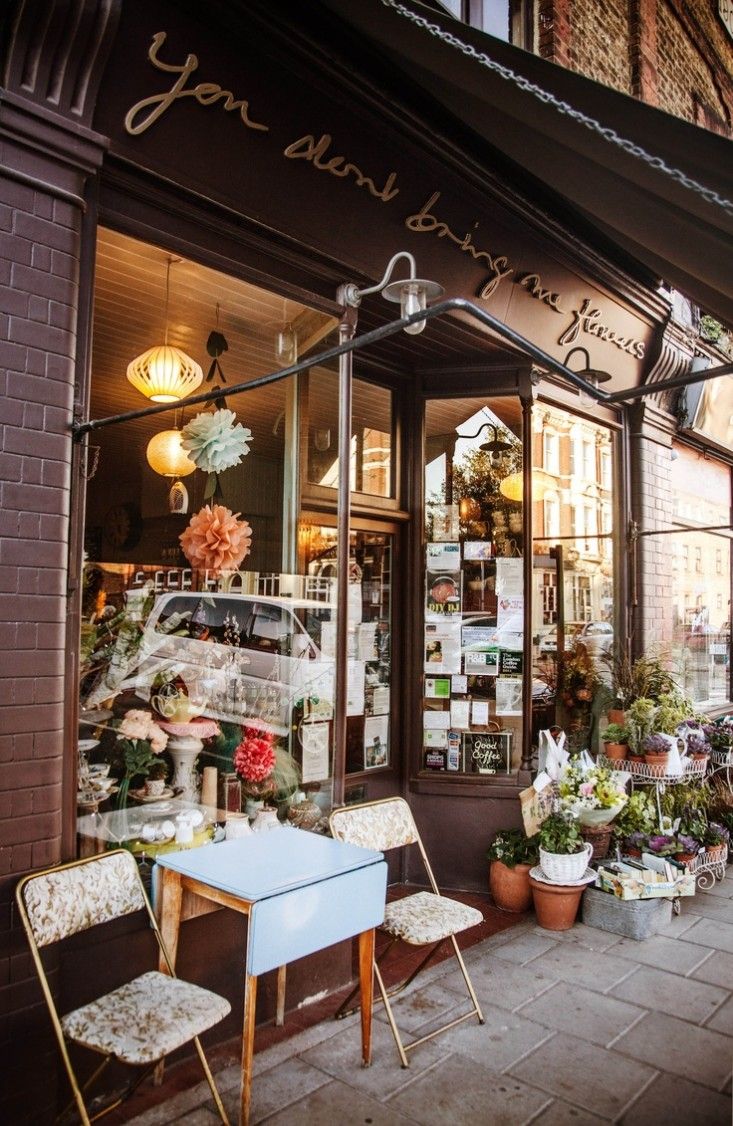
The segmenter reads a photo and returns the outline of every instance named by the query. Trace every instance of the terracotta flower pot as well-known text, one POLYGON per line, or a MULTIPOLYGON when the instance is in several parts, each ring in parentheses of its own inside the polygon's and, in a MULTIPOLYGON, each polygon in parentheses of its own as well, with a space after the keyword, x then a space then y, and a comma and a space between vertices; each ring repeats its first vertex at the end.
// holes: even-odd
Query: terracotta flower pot
POLYGON ((585 885, 571 886, 541 882, 530 877, 530 882, 538 925, 544 929, 555 931, 571 929, 577 916, 581 898, 585 890, 585 885))
POLYGON ((645 761, 645 756, 643 755, 628 753, 627 756, 627 761, 633 764, 643 764, 645 761))
POLYGON ((669 757, 669 752, 662 752, 660 753, 645 753, 644 760, 646 764, 655 767, 660 768, 660 773, 665 771, 668 765, 669 757))
POLYGON ((716 845, 709 845, 705 847, 705 855, 709 861, 718 861, 722 860, 726 847, 723 843, 716 845))
POLYGON ((608 722, 623 726, 626 721, 624 709, 609 709, 607 713, 608 722))
POLYGON ((604 742, 604 754, 608 759, 617 760, 625 760, 628 753, 628 745, 624 743, 604 742))
POLYGON ((498 860, 492 860, 489 873, 489 887, 490 893, 497 908, 514 913, 519 913, 529 910, 532 904, 532 894, 529 879, 530 864, 517 863, 514 867, 510 867, 498 860))
POLYGON ((688 864, 692 862, 695 858, 696 854, 688 852, 680 852, 674 854, 674 859, 681 863, 688 864))

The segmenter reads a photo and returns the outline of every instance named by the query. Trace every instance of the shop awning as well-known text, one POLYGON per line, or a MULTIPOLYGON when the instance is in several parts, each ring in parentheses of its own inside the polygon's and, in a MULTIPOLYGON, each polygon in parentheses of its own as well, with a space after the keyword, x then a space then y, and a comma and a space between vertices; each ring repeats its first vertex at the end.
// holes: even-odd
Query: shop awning
POLYGON ((357 33, 362 44, 370 46, 418 91, 427 116, 432 106, 444 115, 446 110, 475 136, 479 158, 487 143, 510 159, 520 170, 578 214, 601 238, 644 267, 646 273, 676 288, 729 326, 733 324, 733 144, 725 139, 441 15, 413 0, 321 0, 322 4, 357 33), (489 68, 464 52, 466 47, 486 56, 505 71, 489 68), (405 12, 421 17, 435 30, 416 24, 405 12), (534 85, 551 97, 546 101, 527 88, 534 85), (627 144, 616 143, 602 132, 609 129, 627 144), (446 31, 460 42, 452 44, 442 36, 446 31), (585 124, 580 115, 598 124, 585 124))

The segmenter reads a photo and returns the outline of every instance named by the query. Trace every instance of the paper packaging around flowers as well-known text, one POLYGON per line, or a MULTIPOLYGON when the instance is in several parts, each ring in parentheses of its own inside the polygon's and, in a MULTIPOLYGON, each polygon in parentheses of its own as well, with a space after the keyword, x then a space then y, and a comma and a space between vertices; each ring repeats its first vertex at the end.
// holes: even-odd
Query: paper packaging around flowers
POLYGON ((236 422, 236 416, 232 410, 220 409, 213 412, 201 412, 182 429, 181 447, 188 452, 189 459, 200 469, 207 473, 218 473, 237 465, 249 451, 248 443, 252 438, 252 432, 236 422))
POLYGON ((223 570, 236 570, 244 558, 249 554, 252 536, 252 530, 247 520, 238 520, 239 514, 233 514, 225 505, 205 505, 198 513, 192 515, 189 525, 179 537, 183 552, 193 567, 203 570, 210 570, 215 576, 223 570))

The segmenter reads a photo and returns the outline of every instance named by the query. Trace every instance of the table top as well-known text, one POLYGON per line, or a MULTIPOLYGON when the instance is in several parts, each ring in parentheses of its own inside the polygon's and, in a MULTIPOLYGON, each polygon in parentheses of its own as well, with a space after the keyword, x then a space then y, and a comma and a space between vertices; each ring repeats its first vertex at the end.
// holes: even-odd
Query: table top
POLYGON ((159 865, 250 902, 255 902, 381 862, 384 858, 381 852, 348 844, 302 830, 290 827, 255 834, 198 849, 167 853, 156 858, 159 865))

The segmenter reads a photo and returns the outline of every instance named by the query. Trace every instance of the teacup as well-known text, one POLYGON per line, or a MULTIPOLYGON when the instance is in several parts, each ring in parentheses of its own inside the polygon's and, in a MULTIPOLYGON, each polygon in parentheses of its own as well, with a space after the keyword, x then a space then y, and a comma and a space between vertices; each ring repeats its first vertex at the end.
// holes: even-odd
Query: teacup
POLYGON ((165 779, 148 779, 145 783, 145 790, 146 796, 155 797, 160 797, 165 791, 165 779))
POLYGON ((101 763, 94 763, 89 765, 88 770, 90 776, 94 779, 101 779, 106 777, 109 775, 111 764, 109 763, 99 762, 101 763))

